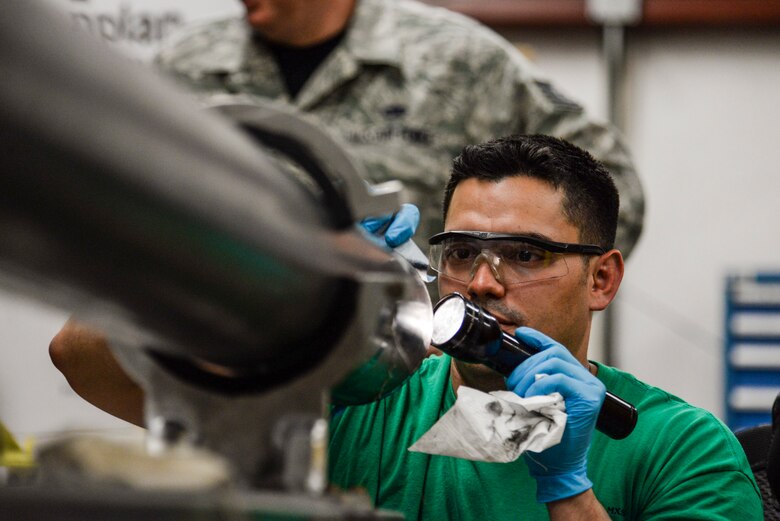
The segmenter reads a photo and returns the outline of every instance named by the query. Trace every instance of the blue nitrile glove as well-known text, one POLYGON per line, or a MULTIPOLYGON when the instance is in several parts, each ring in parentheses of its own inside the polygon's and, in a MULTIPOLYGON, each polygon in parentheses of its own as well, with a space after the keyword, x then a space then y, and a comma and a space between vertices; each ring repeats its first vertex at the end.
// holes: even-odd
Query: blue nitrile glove
POLYGON ((370 217, 363 220, 360 224, 363 229, 367 231, 369 235, 373 235, 387 227, 384 233, 384 243, 391 248, 394 248, 409 240, 414 234, 419 224, 420 218, 420 213, 417 207, 411 204, 406 203, 401 206, 399 211, 395 213, 377 217, 370 217))
POLYGON ((593 430, 606 393, 605 386, 573 357, 565 347, 542 333, 527 327, 520 327, 515 332, 516 338, 541 352, 532 356, 516 367, 507 379, 507 388, 522 397, 545 395, 558 391, 563 397, 566 405, 567 419, 563 436, 560 443, 541 452, 524 454, 530 473, 537 483, 537 502, 545 503, 573 496, 592 488, 592 483, 587 476, 587 455, 593 430), (544 378, 536 380, 536 374, 546 374, 544 378))

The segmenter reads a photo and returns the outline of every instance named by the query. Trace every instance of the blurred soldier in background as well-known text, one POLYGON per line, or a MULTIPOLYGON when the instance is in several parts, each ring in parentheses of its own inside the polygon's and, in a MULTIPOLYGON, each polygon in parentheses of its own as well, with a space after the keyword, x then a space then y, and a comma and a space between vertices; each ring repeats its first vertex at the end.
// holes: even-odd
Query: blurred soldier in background
POLYGON ((451 160, 465 145, 504 135, 541 133, 561 137, 588 150, 612 171, 622 201, 616 245, 628 256, 641 233, 644 210, 643 190, 625 147, 615 129, 591 120, 580 105, 562 96, 516 48, 496 34, 465 16, 410 0, 244 0, 246 19, 227 19, 192 28, 159 54, 157 64, 200 95, 205 102, 271 100, 292 108, 332 132, 362 164, 369 182, 375 183, 393 179, 402 180, 422 215, 418 237, 425 238, 441 230, 440 210, 441 196, 451 160))

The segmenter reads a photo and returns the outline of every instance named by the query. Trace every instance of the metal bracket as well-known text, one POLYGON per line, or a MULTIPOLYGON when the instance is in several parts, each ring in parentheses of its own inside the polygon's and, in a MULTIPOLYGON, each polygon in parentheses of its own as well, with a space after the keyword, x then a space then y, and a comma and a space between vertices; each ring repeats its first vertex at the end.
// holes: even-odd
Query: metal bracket
POLYGON ((351 224, 365 217, 380 215, 397 211, 402 202, 403 185, 400 181, 394 180, 370 186, 361 171, 362 166, 347 155, 343 147, 322 129, 284 108, 270 104, 256 104, 222 104, 211 107, 215 110, 239 124, 255 130, 264 132, 266 139, 278 139, 295 144, 298 152, 307 152, 323 167, 332 184, 342 195, 350 213, 351 224))

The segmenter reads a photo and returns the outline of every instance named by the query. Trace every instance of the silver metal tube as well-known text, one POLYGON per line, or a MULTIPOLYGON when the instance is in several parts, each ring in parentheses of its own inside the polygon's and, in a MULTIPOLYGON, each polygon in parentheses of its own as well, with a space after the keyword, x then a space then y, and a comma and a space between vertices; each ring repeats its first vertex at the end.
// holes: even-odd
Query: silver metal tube
POLYGON ((227 120, 204 111, 186 95, 139 65, 126 61, 70 29, 37 2, 9 0, 0 21, 0 201, 0 266, 6 286, 34 294, 50 303, 105 319, 121 335, 122 323, 150 333, 138 342, 154 341, 156 349, 236 367, 269 364, 281 357, 293 357, 296 346, 307 349, 313 337, 338 328, 336 309, 349 318, 357 280, 365 273, 402 277, 391 256, 363 240, 311 190, 279 169, 259 145, 227 120))

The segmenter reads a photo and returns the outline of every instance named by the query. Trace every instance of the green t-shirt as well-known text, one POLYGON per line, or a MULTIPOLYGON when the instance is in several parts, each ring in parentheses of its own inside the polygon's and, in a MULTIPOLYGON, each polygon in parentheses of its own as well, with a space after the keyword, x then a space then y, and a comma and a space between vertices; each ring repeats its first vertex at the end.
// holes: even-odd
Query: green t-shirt
MULTIPOLYGON (((449 379, 450 357, 446 356, 427 358, 421 368, 407 383, 382 401, 346 409, 334 415, 331 425, 330 459, 332 483, 344 489, 364 488, 378 507, 402 512, 408 520, 525 520, 548 519, 546 507, 535 502, 536 487, 522 458, 512 463, 488 463, 409 452, 408 448, 453 405, 455 398, 449 379)), ((692 520, 763 520, 760 494, 740 445, 731 432, 714 416, 614 368, 598 364, 598 376, 608 389, 638 407, 639 419, 635 430, 627 439, 616 441, 595 431, 590 451, 588 475, 594 484, 594 493, 613 519, 692 520)))

